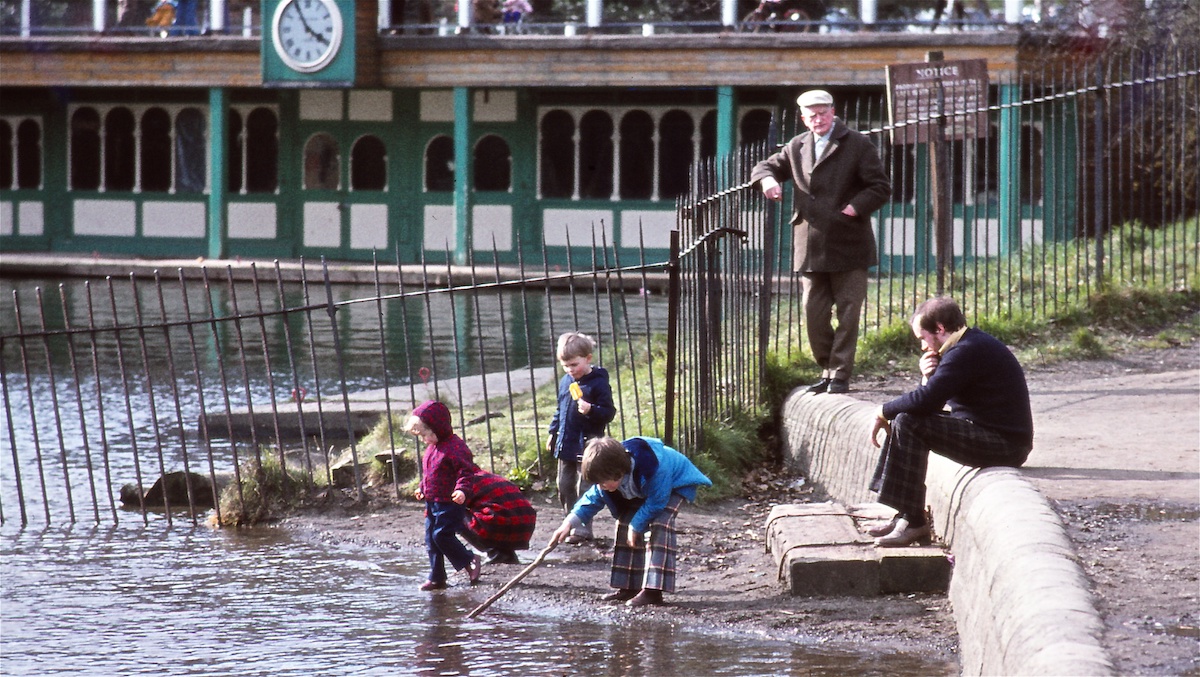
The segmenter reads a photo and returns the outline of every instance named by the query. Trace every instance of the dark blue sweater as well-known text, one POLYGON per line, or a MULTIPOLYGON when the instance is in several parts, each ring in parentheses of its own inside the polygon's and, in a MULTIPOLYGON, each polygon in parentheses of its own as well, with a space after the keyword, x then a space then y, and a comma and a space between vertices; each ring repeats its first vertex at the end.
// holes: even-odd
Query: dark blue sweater
POLYGON ((554 451, 555 458, 566 460, 578 460, 582 455, 587 440, 604 435, 607 425, 614 419, 616 411, 609 382, 608 373, 603 367, 593 366, 590 372, 577 381, 583 393, 582 398, 593 405, 586 416, 579 412, 576 401, 570 396, 569 388, 573 380, 570 375, 564 375, 559 382, 556 412, 549 426, 548 433, 555 438, 554 451))
POLYGON ((940 362, 926 384, 883 405, 884 416, 890 420, 900 413, 931 415, 942 411, 945 405, 949 405, 952 416, 963 418, 1002 435, 1014 444, 1028 449, 1032 447, 1033 425, 1028 388, 1022 368, 1010 350, 1001 341, 980 330, 970 327, 954 346, 941 356, 940 362))

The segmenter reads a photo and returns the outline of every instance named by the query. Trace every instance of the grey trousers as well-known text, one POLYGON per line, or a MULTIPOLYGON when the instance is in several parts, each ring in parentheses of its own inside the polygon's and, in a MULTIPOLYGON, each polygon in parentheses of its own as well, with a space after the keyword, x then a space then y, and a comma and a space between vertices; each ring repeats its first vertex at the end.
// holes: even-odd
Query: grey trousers
POLYGON ((803 274, 803 302, 807 335, 814 360, 821 369, 821 378, 849 379, 853 372, 861 315, 867 292, 868 272, 865 268, 834 272, 807 272, 803 274), (832 324, 836 316, 836 329, 832 324))

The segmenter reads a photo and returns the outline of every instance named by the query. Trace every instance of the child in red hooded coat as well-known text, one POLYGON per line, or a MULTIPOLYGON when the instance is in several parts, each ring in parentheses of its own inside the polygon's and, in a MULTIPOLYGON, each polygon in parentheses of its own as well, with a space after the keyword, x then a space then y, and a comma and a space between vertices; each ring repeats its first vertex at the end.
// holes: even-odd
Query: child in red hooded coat
POLYGON ((426 545, 430 561, 430 573, 428 578, 419 588, 424 591, 442 589, 448 585, 444 560, 448 559, 456 571, 466 569, 470 583, 474 585, 479 579, 481 568, 480 557, 472 553, 458 538, 457 534, 464 526, 465 508, 453 500, 454 492, 469 489, 470 478, 481 471, 473 461, 473 454, 463 440, 453 432, 450 413, 446 405, 437 401, 426 401, 415 409, 405 425, 405 430, 427 444, 422 461, 422 471, 417 498, 426 502, 426 545))

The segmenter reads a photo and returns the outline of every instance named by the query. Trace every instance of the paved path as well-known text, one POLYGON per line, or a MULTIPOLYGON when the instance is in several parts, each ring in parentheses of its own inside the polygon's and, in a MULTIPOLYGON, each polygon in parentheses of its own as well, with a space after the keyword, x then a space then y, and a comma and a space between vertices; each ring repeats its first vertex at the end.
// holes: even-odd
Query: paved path
POLYGON ((1042 374, 1031 378, 1031 395, 1035 421, 1035 448, 1023 472, 1045 496, 1059 500, 1087 500, 1108 499, 1121 502, 1141 500, 1200 503, 1200 371, 1190 370, 1148 374, 1128 374, 1058 384, 1054 374, 1042 374))

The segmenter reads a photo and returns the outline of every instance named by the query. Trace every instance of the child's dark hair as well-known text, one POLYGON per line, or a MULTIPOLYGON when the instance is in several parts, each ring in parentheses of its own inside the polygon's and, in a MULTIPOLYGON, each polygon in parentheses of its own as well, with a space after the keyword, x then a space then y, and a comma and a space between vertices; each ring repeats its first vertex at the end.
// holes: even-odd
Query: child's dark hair
POLYGON ((568 332, 561 335, 557 342, 557 357, 561 360, 567 360, 573 358, 588 358, 594 353, 595 341, 588 335, 578 332, 568 332))
POLYGON ((584 450, 581 470, 586 481, 595 484, 612 480, 619 480, 633 469, 629 455, 620 441, 611 437, 598 437, 590 440, 584 450))

